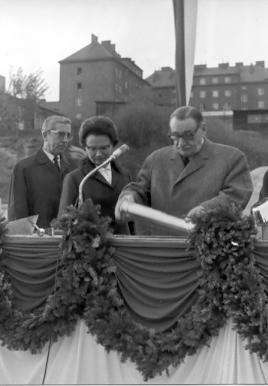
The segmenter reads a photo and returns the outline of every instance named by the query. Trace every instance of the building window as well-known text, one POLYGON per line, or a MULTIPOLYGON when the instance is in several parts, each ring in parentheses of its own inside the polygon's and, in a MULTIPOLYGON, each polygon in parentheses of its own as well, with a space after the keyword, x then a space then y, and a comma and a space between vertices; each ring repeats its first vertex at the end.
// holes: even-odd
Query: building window
POLYGON ((213 110, 218 110, 219 108, 219 103, 213 103, 212 106, 213 110))
POLYGON ((265 108, 265 104, 264 101, 258 101, 258 108, 262 109, 265 108))
POLYGON ((82 116, 82 114, 81 113, 77 113, 75 117, 77 117, 75 118, 81 120, 82 116))
POLYGON ((257 90, 257 94, 260 96, 264 95, 264 89, 262 88, 258 88, 257 90))
POLYGON ((231 106, 229 102, 225 102, 223 106, 223 109, 226 110, 230 110, 231 108, 231 106))
POLYGON ((75 103, 77 107, 78 105, 78 107, 82 106, 82 97, 80 96, 79 95, 76 99, 75 103))
POLYGON ((242 91, 243 90, 247 90, 247 86, 241 86, 242 91))
POLYGON ((122 80, 122 70, 118 68, 115 68, 115 73, 116 79, 120 80, 121 78, 122 80))
POLYGON ((205 104, 201 104, 199 105, 199 109, 202 113, 202 111, 205 111, 205 104))
POLYGON ((244 95, 241 95, 241 102, 244 103, 248 102, 248 96, 246 94, 242 94, 244 95))
POLYGON ((231 81, 231 77, 227 76, 224 77, 224 82, 226 83, 230 83, 231 81))
POLYGON ((206 91, 202 90, 201 89, 199 96, 200 94, 200 98, 206 98, 206 91))
POLYGON ((82 89, 82 83, 80 82, 77 83, 77 87, 78 91, 80 89, 82 89))
POLYGON ((226 97, 231 97, 231 90, 228 89, 224 91, 225 98, 226 97))
POLYGON ((79 67, 77 69, 77 75, 80 75, 82 73, 82 69, 83 68, 79 67))
POLYGON ((125 89, 128 89, 128 81, 125 81, 124 83, 125 89))
POLYGON ((199 84, 201 85, 205 85, 206 83, 206 78, 202 77, 199 79, 199 84))
POLYGON ((219 97, 219 91, 217 90, 212 90, 212 97, 219 97))
POLYGON ((219 78, 217 77, 212 77, 212 83, 214 84, 218 84, 219 82, 219 78))

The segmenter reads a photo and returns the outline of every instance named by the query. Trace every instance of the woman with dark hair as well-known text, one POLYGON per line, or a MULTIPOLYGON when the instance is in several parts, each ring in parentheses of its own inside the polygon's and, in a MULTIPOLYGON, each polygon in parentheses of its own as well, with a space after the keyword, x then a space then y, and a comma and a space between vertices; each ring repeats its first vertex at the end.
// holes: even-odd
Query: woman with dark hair
MULTIPOLYGON (((81 146, 85 149, 87 157, 82 160, 80 167, 67 174, 64 180, 63 185, 59 208, 59 216, 63 213, 64 209, 71 204, 75 205, 78 199, 79 189, 80 182, 88 173, 101 164, 110 157, 118 141, 117 127, 110 118, 103 116, 94 116, 82 122, 79 132, 79 139, 81 146)), ((106 167, 100 168, 97 172, 87 179, 83 187, 83 200, 91 198, 94 204, 100 204, 101 208, 101 215, 108 216, 112 219, 112 224, 115 233, 129 233, 127 225, 123 223, 116 223, 114 217, 114 209, 119 195, 124 186, 130 181, 130 174, 117 163, 119 162, 112 160, 106 167)))

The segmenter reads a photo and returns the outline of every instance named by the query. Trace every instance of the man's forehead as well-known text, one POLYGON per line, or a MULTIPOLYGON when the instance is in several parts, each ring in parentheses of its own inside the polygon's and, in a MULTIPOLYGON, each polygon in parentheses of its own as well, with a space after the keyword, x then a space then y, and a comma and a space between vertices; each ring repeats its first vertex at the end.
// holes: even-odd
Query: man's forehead
POLYGON ((71 125, 67 123, 65 123, 57 122, 53 124, 52 127, 53 130, 65 132, 71 132, 71 125))
POLYGON ((197 127, 197 123, 194 119, 190 117, 182 120, 178 119, 175 117, 173 117, 170 122, 170 127, 172 131, 184 132, 185 131, 194 131, 197 127))

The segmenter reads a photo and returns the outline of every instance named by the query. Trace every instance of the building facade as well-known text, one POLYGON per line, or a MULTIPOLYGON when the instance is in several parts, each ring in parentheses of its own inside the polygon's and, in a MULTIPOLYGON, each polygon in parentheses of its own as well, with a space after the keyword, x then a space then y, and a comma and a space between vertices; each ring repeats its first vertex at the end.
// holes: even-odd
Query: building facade
MULTIPOLYGON (((253 64, 247 66, 242 63, 236 63, 235 66, 230 66, 229 63, 222 63, 215 67, 208 67, 205 65, 195 65, 191 97, 189 103, 204 111, 244 110, 268 109, 268 68, 265 68, 265 61, 258 61, 253 64)), ((175 70, 169 67, 162 67, 160 71, 156 71, 146 79, 151 85, 153 89, 153 99, 155 104, 162 105, 176 105, 176 87, 175 70)))
POLYGON ((5 77, 1 75, 0 76, 0 93, 4 93, 5 91, 5 77))
POLYGON ((115 45, 108 41, 98 42, 98 38, 92 34, 90 44, 66 58, 60 61, 60 111, 68 116, 72 119, 82 120, 91 115, 98 114, 104 114, 107 110, 115 110, 120 106, 127 104, 139 104, 150 103, 151 97, 151 88, 149 83, 143 79, 143 71, 129 58, 123 58, 116 52, 115 45))
POLYGON ((195 66, 193 84, 190 103, 198 107, 203 111, 242 110, 259 110, 268 109, 268 68, 265 68, 265 61, 258 61, 254 64, 246 65, 242 63, 236 63, 235 66, 229 66, 229 63, 221 63, 215 68, 209 68, 205 65, 199 65, 195 66))
MULTIPOLYGON (((211 113, 215 116, 225 116, 228 112, 232 111, 233 117, 233 128, 254 129, 268 128, 268 68, 265 68, 265 61, 256 61, 255 64, 245 65, 241 62, 236 63, 233 67, 227 63, 221 63, 216 67, 208 67, 205 65, 194 65, 194 72, 192 89, 189 104, 198 107, 205 115, 211 113)), ((162 67, 160 71, 155 71, 147 80, 152 86, 153 90, 152 94, 154 103, 158 105, 167 106, 171 105, 176 106, 176 84, 175 71, 169 67, 162 67)))

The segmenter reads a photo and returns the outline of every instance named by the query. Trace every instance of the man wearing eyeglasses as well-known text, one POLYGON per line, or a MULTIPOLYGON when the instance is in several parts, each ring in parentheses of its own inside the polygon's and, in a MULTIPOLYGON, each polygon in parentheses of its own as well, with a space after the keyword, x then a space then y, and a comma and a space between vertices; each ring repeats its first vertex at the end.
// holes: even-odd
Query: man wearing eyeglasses
POLYGON ((11 179, 9 192, 8 219, 13 220, 34 215, 38 215, 37 226, 44 228, 48 228, 52 220, 57 217, 59 203, 62 187, 62 182, 64 177, 70 170, 70 166, 63 154, 71 138, 71 120, 63 116, 52 115, 46 118, 42 126, 43 146, 36 154, 20 161, 15 165, 11 179))
MULTIPOLYGON (((137 182, 130 183, 125 187, 120 196, 115 211, 116 219, 124 219, 125 214, 120 211, 121 204, 125 200, 151 206, 153 208, 181 218, 186 218, 192 215, 201 215, 205 210, 219 206, 234 203, 244 208, 249 200, 253 189, 247 161, 244 154, 236 148, 212 142, 206 138, 206 130, 202 115, 196 108, 189 106, 184 106, 177 109, 171 114, 169 125, 169 136, 173 144, 160 149, 152 153, 145 161, 138 175, 137 182)), ((151 234, 171 234, 171 231, 158 226, 151 225, 151 234)))

